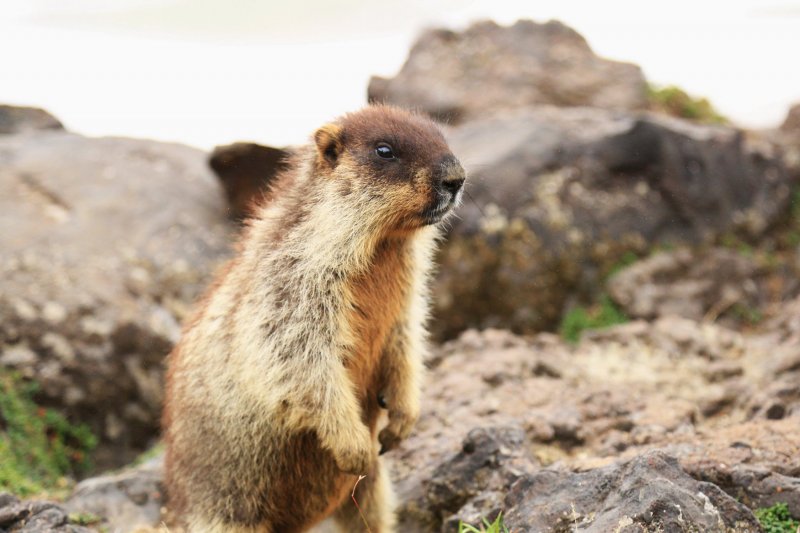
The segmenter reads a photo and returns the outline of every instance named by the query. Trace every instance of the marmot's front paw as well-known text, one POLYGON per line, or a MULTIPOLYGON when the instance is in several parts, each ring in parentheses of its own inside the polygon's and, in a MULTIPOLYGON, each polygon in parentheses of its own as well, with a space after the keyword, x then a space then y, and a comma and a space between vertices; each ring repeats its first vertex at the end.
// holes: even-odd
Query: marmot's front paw
POLYGON ((389 423, 380 433, 378 439, 381 445, 380 454, 384 453, 396 447, 400 441, 406 438, 410 433, 418 417, 419 413, 417 409, 401 410, 395 410, 389 409, 389 423))
POLYGON ((334 458, 339 468, 344 472, 357 475, 365 475, 370 472, 377 457, 377 453, 376 446, 369 432, 365 429, 358 432, 357 436, 346 443, 337 443, 337 447, 333 451, 334 458))

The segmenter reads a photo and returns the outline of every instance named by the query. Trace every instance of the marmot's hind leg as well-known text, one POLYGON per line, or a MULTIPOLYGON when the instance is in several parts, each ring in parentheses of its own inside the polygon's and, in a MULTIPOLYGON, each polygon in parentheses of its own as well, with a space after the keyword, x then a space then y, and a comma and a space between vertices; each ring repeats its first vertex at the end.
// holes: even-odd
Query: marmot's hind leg
POLYGON ((334 520, 342 532, 353 533, 366 532, 365 519, 371 533, 393 533, 395 529, 394 502, 394 497, 388 475, 381 459, 376 462, 374 472, 360 481, 355 492, 355 498, 361 510, 363 517, 349 496, 336 512, 334 516, 334 520))

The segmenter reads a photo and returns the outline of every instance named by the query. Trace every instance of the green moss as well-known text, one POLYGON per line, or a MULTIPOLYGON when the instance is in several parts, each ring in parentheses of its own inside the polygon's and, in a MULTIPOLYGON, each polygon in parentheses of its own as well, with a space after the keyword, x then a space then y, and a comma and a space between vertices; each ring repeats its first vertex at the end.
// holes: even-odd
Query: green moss
POLYGON ((790 220, 789 229, 787 233, 787 240, 789 241, 789 245, 794 247, 800 244, 800 187, 795 187, 792 193, 790 204, 790 220))
POLYGON ((459 526, 458 533, 509 533, 509 529, 504 525, 501 512, 491 524, 485 517, 483 520, 483 525, 479 528, 459 521, 459 526))
POLYGON ((786 235, 786 240, 788 245, 792 247, 796 247, 796 246, 800 245, 800 232, 795 230, 790 230, 786 235))
POLYGON ((719 124, 724 124, 728 122, 726 118, 718 113, 706 98, 694 98, 678 87, 674 86, 657 87, 651 84, 648 88, 648 98, 652 109, 674 116, 706 123, 719 124))
POLYGON ((732 306, 730 312, 734 318, 751 326, 757 325, 763 321, 764 315, 760 309, 752 307, 740 302, 738 302, 732 306))
POLYGON ((98 516, 91 513, 71 513, 68 517, 69 523, 75 525, 87 526, 90 525, 96 525, 102 522, 104 520, 98 516))
POLYGON ((163 442, 159 442, 150 448, 139 455, 133 460, 130 466, 138 466, 145 463, 154 458, 160 455, 164 452, 165 448, 163 442))
POLYGON ((751 258, 754 256, 755 252, 753 246, 743 240, 735 234, 731 233, 725 233, 719 240, 719 244, 724 247, 735 251, 744 257, 751 258))
POLYGON ((628 322, 629 318, 613 302, 608 295, 602 294, 598 303, 588 308, 582 307, 577 307, 567 312, 562 319, 559 330, 562 338, 571 343, 577 343, 583 331, 588 330, 601 329, 628 322))
POLYGON ((6 490, 21 496, 58 491, 67 487, 67 477, 86 471, 90 467, 89 452, 96 446, 96 439, 86 425, 73 425, 62 415, 55 411, 38 406, 33 399, 38 388, 37 384, 23 380, 17 375, 0 370, 0 490, 6 490))
POLYGON ((611 277, 634 263, 639 260, 639 256, 634 252, 629 250, 623 253, 617 261, 611 266, 606 275, 606 279, 611 277))
POLYGON ((795 187, 792 192, 790 203, 790 212, 793 220, 796 224, 800 224, 800 187, 795 187))
POLYGON ((757 509, 754 513, 764 529, 765 533, 796 533, 800 525, 800 521, 793 519, 790 514, 786 503, 778 503, 768 508, 757 509))
POLYGON ((793 256, 797 247, 800 246, 800 186, 794 185, 791 195, 786 218, 776 229, 774 233, 776 238, 776 244, 779 250, 786 251, 790 251, 793 256))

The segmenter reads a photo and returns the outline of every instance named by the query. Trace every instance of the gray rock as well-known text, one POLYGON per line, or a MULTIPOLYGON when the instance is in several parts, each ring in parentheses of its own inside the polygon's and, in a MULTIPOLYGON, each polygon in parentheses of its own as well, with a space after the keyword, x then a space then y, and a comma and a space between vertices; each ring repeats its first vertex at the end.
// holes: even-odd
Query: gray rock
POLYGON ((778 308, 775 316, 764 323, 753 337, 751 342, 753 346, 770 354, 758 361, 758 367, 763 377, 758 389, 744 401, 748 415, 752 418, 774 420, 786 419, 796 421, 800 419, 800 296, 778 308))
POLYGON ((764 273, 755 260, 735 251, 721 248, 714 248, 694 253, 688 249, 658 253, 637 262, 612 276, 606 285, 610 295, 629 317, 651 319, 662 316, 673 315, 700 320, 704 318, 715 320, 735 306, 751 309, 760 308, 764 305, 761 283, 764 273))
POLYGON ((163 471, 163 453, 158 456, 137 467, 115 474, 87 479, 78 484, 64 506, 72 512, 87 513, 105 518, 103 525, 118 533, 134 531, 139 527, 154 527, 161 522, 161 509, 164 504, 163 471))
MULTIPOLYGON (((729 464, 709 461, 698 469, 699 464, 690 465, 686 470, 695 478, 712 483, 719 487, 727 493, 752 509, 771 507, 777 503, 786 503, 791 515, 796 517, 800 516, 800 477, 794 477, 771 471, 765 468, 754 467, 746 464, 729 464)), ((749 444, 739 442, 738 446, 743 447, 749 444)))
POLYGON ((521 428, 509 427, 495 428, 478 428, 471 431, 463 441, 461 451, 438 466, 428 481, 424 483, 421 495, 415 500, 403 504, 402 520, 411 524, 401 524, 401 529, 414 529, 414 523, 427 526, 434 530, 445 522, 445 530, 456 530, 459 519, 478 524, 481 517, 496 513, 509 486, 523 474, 535 470, 536 463, 525 454, 525 433, 521 428), (457 519, 450 516, 463 509, 457 519), (469 504, 469 511, 463 510, 469 504))
POLYGON ((27 501, 21 501, 17 498, 7 493, 2 493, 0 497, 0 531, 11 533, 91 533, 91 530, 81 526, 71 524, 67 513, 64 508, 52 502, 31 500, 27 501))
POLYGON ((634 115, 594 109, 548 107, 474 120, 451 130, 448 137, 455 153, 460 155, 468 171, 467 195, 439 256, 442 264, 435 288, 436 333, 447 338, 469 327, 505 327, 524 332, 554 329, 571 299, 596 289, 603 273, 609 271, 626 251, 644 252, 659 244, 704 243, 731 232, 757 237, 788 210, 794 177, 787 173, 780 158, 745 140, 740 131, 726 127, 697 125, 654 115, 634 115))
POLYGON ((479 523, 483 517, 492 520, 502 511, 509 529, 520 531, 585 531, 589 532, 634 531, 762 531, 749 509, 711 483, 696 480, 683 471, 675 458, 656 451, 600 468, 576 472, 563 468, 535 469, 535 461, 526 456, 524 431, 510 429, 488 428, 472 431, 464 442, 462 451, 440 465, 425 486, 423 497, 404 505, 401 511, 401 528, 405 531, 457 531, 459 522, 479 523))
POLYGON ((585 472, 574 472, 552 469, 524 475, 513 484, 503 502, 505 521, 509 528, 525 531, 581 531, 603 533, 611 531, 630 532, 646 532, 653 531, 676 532, 691 531, 726 532, 732 530, 740 532, 760 532, 761 528, 757 520, 747 508, 712 484, 697 481, 686 474, 680 467, 676 459, 659 452, 651 452, 632 460, 585 472))
POLYGON ((412 48, 406 63, 394 79, 372 78, 368 92, 370 101, 385 102, 421 110, 453 124, 499 110, 519 109, 544 104, 563 106, 592 106, 615 109, 643 109, 647 106, 645 78, 636 65, 606 60, 595 55, 586 42, 577 32, 557 21, 541 24, 523 19, 508 28, 489 21, 474 24, 464 31, 430 30, 422 34, 412 48))
POLYGON ((225 201, 218 185, 206 166, 205 153, 188 147, 141 140, 113 138, 92 139, 60 131, 49 131, 0 136, 0 310, 0 362, 41 384, 37 400, 65 412, 71 419, 89 423, 102 442, 93 460, 99 468, 127 464, 151 442, 158 430, 162 390, 162 361, 180 334, 180 322, 217 267, 227 256, 235 228, 225 217, 225 201))
POLYGON ((35 352, 24 346, 16 346, 3 350, 0 356, 0 365, 7 368, 18 368, 27 369, 34 367, 38 360, 38 357, 35 352))
POLYGON ((4 105, 0 105, 0 135, 39 130, 62 130, 63 126, 60 121, 46 111, 38 108, 4 105))

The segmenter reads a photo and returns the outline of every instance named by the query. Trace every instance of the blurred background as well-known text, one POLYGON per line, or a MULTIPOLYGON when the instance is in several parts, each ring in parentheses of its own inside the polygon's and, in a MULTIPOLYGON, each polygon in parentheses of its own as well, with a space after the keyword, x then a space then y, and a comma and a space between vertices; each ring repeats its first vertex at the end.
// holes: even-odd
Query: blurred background
POLYGON ((424 27, 441 26, 459 29, 480 18, 508 24, 520 18, 559 19, 582 34, 596 53, 607 58, 637 63, 651 83, 679 85, 690 93, 708 97, 724 115, 747 127, 775 126, 782 120, 790 102, 800 99, 800 69, 791 67, 791 54, 800 49, 800 3, 785 0, 677 1, 656 5, 634 0, 599 2, 545 0, 527 1, 499 0, 394 0, 380 3, 358 0, 289 3, 253 0, 71 0, 5 0, 0 18, 0 47, 6 51, 0 78, 0 102, 44 107, 60 117, 69 129, 89 135, 122 135, 176 141, 207 149, 240 138, 281 145, 303 142, 316 125, 364 103, 366 83, 371 75, 393 76, 404 62, 410 45, 424 27))

